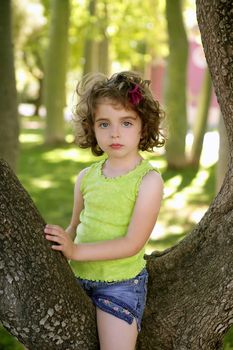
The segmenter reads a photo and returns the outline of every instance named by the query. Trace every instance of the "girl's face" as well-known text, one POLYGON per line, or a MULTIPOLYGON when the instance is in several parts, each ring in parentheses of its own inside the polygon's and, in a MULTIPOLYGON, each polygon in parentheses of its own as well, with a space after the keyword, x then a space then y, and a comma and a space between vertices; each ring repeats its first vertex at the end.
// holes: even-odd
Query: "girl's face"
POLYGON ((94 131, 99 147, 111 158, 121 158, 138 157, 138 146, 140 141, 142 125, 141 119, 136 112, 130 109, 125 109, 121 104, 113 104, 112 101, 104 100, 103 103, 98 104, 96 109, 94 125, 94 131))

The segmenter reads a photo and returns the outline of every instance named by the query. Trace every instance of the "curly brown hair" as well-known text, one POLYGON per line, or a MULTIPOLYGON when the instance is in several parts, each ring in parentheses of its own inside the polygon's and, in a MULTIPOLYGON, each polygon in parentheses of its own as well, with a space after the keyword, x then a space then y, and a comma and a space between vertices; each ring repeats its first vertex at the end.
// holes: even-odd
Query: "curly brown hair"
POLYGON ((142 79, 138 73, 129 71, 119 73, 115 73, 109 78, 100 73, 86 75, 78 84, 76 90, 79 99, 74 111, 74 121, 76 125, 76 130, 75 134, 77 144, 82 148, 91 148, 93 154, 99 156, 104 153, 97 143, 94 131, 94 124, 95 112, 98 104, 102 102, 106 99, 115 104, 120 104, 126 109, 135 111, 139 116, 142 122, 142 133, 140 142, 138 148, 143 151, 153 151, 153 147, 160 147, 164 145, 165 140, 160 127, 161 122, 164 116, 164 112, 160 107, 159 102, 155 100, 149 87, 151 81, 142 79))

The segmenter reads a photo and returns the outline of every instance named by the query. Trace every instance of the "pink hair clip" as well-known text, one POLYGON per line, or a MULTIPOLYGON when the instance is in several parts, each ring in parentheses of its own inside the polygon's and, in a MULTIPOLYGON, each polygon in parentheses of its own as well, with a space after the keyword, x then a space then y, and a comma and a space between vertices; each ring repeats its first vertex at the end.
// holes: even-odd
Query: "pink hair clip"
POLYGON ((139 104, 143 97, 138 84, 135 84, 134 88, 128 91, 129 97, 130 102, 135 106, 139 104))

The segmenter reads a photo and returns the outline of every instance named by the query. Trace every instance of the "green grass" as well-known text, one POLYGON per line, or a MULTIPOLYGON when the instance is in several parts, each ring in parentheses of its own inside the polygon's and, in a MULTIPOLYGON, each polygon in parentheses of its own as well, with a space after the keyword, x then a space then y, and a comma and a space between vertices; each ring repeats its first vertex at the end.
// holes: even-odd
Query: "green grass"
MULTIPOLYGON (((46 222, 58 224, 64 227, 68 225, 72 211, 73 199, 73 190, 75 179, 80 170, 88 166, 93 162, 99 159, 95 157, 87 150, 80 150, 71 142, 55 148, 43 145, 43 137, 42 133, 43 123, 39 118, 22 118, 22 130, 20 138, 21 142, 21 152, 18 171, 17 174, 21 182, 31 196, 46 222)), ((156 227, 147 246, 147 254, 154 250, 162 250, 171 246, 177 242, 190 232, 206 211, 215 194, 215 164, 208 166, 202 165, 199 170, 190 168, 179 172, 166 169, 166 163, 163 155, 159 155, 146 153, 144 156, 151 160, 160 170, 164 180, 165 186, 164 198, 159 217, 156 227)), ((22 348, 17 342, 2 329, 0 329, 0 350, 21 350, 22 348)), ((233 337, 229 335, 225 346, 225 350, 232 350, 233 346, 229 340, 233 337)), ((72 136, 69 129, 67 139, 72 141, 72 136)))

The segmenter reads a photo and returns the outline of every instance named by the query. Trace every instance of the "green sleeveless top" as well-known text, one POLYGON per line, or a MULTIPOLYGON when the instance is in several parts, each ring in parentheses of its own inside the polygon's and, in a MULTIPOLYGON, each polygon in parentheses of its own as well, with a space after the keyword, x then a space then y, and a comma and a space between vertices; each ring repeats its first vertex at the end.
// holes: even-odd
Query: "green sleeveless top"
MULTIPOLYGON (((143 159, 138 166, 131 171, 121 176, 110 178, 103 175, 102 170, 105 160, 92 164, 83 177, 81 181, 80 189, 84 199, 84 208, 80 214, 80 223, 77 228, 77 235, 75 241, 77 243, 84 243, 115 239, 126 235, 128 227, 133 211, 139 188, 142 179, 145 174, 152 170, 156 170, 148 161, 143 159)), ((118 281, 133 278, 145 267, 146 263, 144 259, 145 247, 135 255, 130 257, 115 260, 95 261, 87 261, 83 262, 77 261, 72 261, 71 265, 76 275, 83 279, 99 281, 118 281)))

